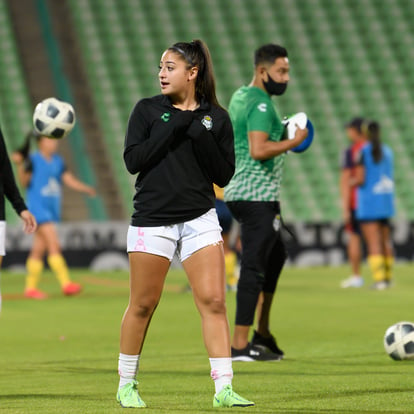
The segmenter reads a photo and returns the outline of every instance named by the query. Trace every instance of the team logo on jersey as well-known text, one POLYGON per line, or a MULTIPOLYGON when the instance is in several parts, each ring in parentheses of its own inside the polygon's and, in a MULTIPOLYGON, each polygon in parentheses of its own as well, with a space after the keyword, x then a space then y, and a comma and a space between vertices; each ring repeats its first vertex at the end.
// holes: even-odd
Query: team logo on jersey
POLYGON ((213 125, 213 123, 212 119, 210 115, 205 115, 202 120, 201 122, 205 127, 207 130, 211 130, 213 125))
POLYGON ((165 113, 161 115, 161 119, 165 122, 168 122, 170 119, 171 114, 169 112, 165 112, 165 113))
POLYGON ((48 181, 47 185, 46 185, 41 188, 41 194, 42 196, 51 197, 59 197, 61 194, 61 187, 59 183, 55 178, 51 177, 48 181))
POLYGON ((267 110, 267 105, 266 103, 262 103, 257 106, 258 110, 262 112, 266 112, 267 110))
POLYGON ((393 180, 385 175, 382 175, 379 181, 374 185, 373 189, 373 193, 376 194, 386 194, 393 193, 394 189, 394 184, 393 180))

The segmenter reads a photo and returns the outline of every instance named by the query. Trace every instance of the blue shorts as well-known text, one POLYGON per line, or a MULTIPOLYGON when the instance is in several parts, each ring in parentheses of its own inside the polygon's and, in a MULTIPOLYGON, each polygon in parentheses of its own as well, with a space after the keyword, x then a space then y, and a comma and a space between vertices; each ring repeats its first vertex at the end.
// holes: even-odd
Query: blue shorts
POLYGON ((215 206, 220 225, 223 230, 221 231, 225 234, 226 234, 230 232, 233 220, 233 217, 229 209, 226 204, 223 200, 216 199, 215 204, 215 206))
POLYGON ((60 222, 60 207, 51 205, 46 205, 43 203, 37 203, 33 205, 29 203, 29 209, 36 219, 36 220, 39 225, 48 222, 60 222))

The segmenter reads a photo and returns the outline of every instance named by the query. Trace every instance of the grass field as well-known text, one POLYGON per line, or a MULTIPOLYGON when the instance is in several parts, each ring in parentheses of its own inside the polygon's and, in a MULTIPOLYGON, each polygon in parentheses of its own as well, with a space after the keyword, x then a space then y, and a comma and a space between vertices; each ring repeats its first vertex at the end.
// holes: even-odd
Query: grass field
MULTIPOLYGON (((414 266, 396 266, 396 284, 391 290, 379 292, 364 289, 350 291, 338 289, 339 281, 349 273, 347 268, 286 269, 281 280, 273 314, 272 327, 286 356, 285 361, 269 363, 234 363, 234 387, 239 393, 256 402, 256 407, 230 410, 233 412, 284 413, 414 413, 414 361, 394 362, 384 352, 382 341, 386 327, 400 320, 414 320, 414 266)), ((78 297, 62 298, 52 274, 46 273, 42 281, 42 288, 51 294, 50 300, 40 302, 24 300, 22 296, 23 275, 2 271, 3 310, 0 319, 0 413, 118 413, 124 411, 116 404, 115 395, 118 381, 117 363, 120 320, 128 299, 128 276, 126 272, 92 273, 88 271, 73 271, 73 277, 85 285, 84 293, 78 297)), ((209 376, 209 364, 202 342, 199 320, 190 293, 182 293, 186 283, 182 271, 170 271, 164 294, 149 331, 140 366, 140 392, 149 407, 147 411, 158 413, 204 413, 217 411, 212 408, 214 386, 209 376)), ((235 293, 228 293, 229 318, 232 324, 235 305, 235 293)))

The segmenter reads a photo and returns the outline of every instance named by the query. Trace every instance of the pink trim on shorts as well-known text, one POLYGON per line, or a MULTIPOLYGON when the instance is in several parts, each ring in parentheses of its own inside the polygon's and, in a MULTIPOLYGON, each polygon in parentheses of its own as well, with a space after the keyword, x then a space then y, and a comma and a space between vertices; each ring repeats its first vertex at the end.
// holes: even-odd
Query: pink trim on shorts
POLYGON ((137 232, 138 238, 134 248, 134 251, 144 252, 147 251, 147 250, 144 239, 145 233, 142 227, 137 227, 137 232))

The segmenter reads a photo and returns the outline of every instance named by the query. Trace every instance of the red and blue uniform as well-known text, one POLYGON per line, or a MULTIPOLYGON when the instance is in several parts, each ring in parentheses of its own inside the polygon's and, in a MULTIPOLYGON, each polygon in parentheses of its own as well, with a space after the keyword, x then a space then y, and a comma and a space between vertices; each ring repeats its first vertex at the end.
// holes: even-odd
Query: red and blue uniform
MULTIPOLYGON (((351 178, 355 175, 355 169, 358 164, 359 156, 361 150, 367 144, 363 141, 361 141, 353 144, 344 151, 344 157, 342 165, 342 169, 349 169, 351 178)), ((360 230, 358 222, 357 222, 355 213, 357 208, 358 203, 357 188, 352 186, 350 197, 350 203, 348 207, 350 211, 350 215, 351 219, 346 225, 346 230, 352 233, 360 234, 360 230)))

